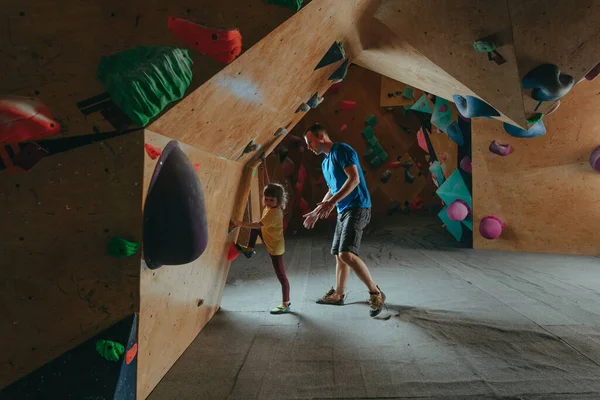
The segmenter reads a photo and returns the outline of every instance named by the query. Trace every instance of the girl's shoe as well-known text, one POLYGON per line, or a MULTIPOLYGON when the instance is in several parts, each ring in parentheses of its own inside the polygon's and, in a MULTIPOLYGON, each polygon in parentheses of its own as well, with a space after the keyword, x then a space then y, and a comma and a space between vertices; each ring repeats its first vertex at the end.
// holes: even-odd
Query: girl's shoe
POLYGON ((237 244, 236 243, 236 248, 247 258, 251 258, 251 256, 257 253, 252 248, 245 246, 237 244))
POLYGON ((270 314, 281 314, 288 313, 290 312, 290 308, 291 304, 290 302, 287 307, 282 304, 274 308, 270 311, 270 314))

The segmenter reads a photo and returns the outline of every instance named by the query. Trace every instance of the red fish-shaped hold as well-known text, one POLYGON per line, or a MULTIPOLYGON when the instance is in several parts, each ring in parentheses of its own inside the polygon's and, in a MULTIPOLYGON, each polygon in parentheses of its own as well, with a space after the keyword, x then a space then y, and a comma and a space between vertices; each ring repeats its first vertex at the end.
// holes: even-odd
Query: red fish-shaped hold
POLYGON ((242 37, 239 29, 230 29, 232 30, 210 28, 202 26, 185 19, 173 17, 169 17, 168 22, 168 28, 178 39, 193 47, 199 52, 208 56, 220 62, 227 64, 231 63, 242 51, 242 37))
POLYGON ((0 142, 11 143, 17 143, 32 140, 36 140, 56 134, 60 132, 60 125, 52 119, 48 108, 41 102, 33 98, 18 96, 10 96, 0 96, 0 142))

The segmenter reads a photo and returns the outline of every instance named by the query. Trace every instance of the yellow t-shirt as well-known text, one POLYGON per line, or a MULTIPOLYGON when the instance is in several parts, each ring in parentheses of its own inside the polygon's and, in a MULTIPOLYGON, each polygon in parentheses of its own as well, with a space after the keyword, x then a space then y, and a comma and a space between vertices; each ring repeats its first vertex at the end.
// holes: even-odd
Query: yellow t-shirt
POLYGON ((261 227, 262 234, 268 253, 272 255, 282 255, 285 250, 285 246, 283 232, 283 210, 279 207, 273 208, 265 207, 262 217, 261 222, 263 226, 261 227))

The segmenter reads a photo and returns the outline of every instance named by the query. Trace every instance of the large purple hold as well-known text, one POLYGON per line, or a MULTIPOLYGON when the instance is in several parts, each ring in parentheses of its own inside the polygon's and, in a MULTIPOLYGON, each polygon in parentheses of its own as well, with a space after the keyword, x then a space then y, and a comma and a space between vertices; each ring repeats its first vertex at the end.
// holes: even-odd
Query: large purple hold
POLYGON ((152 269, 158 268, 164 265, 180 265, 189 263, 201 256, 207 246, 208 240, 208 234, 205 202, 202 187, 192 163, 180 148, 177 141, 170 141, 164 149, 154 171, 150 184, 144 208, 143 243, 144 258, 148 267, 152 269))
POLYGON ((591 154, 589 161, 591 166, 596 172, 600 172, 600 146, 599 146, 595 148, 591 154))

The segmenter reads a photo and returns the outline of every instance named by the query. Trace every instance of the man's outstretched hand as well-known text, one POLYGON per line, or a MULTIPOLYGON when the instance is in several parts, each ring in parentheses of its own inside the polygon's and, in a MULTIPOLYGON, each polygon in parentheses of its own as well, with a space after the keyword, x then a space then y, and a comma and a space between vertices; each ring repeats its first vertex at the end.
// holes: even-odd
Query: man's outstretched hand
POLYGON ((303 224, 306 229, 312 229, 318 219, 318 217, 315 212, 316 209, 302 216, 305 218, 303 224))
POLYGON ((329 201, 331 200, 327 200, 317 204, 317 206, 314 211, 319 219, 327 219, 335 206, 335 202, 329 201))

